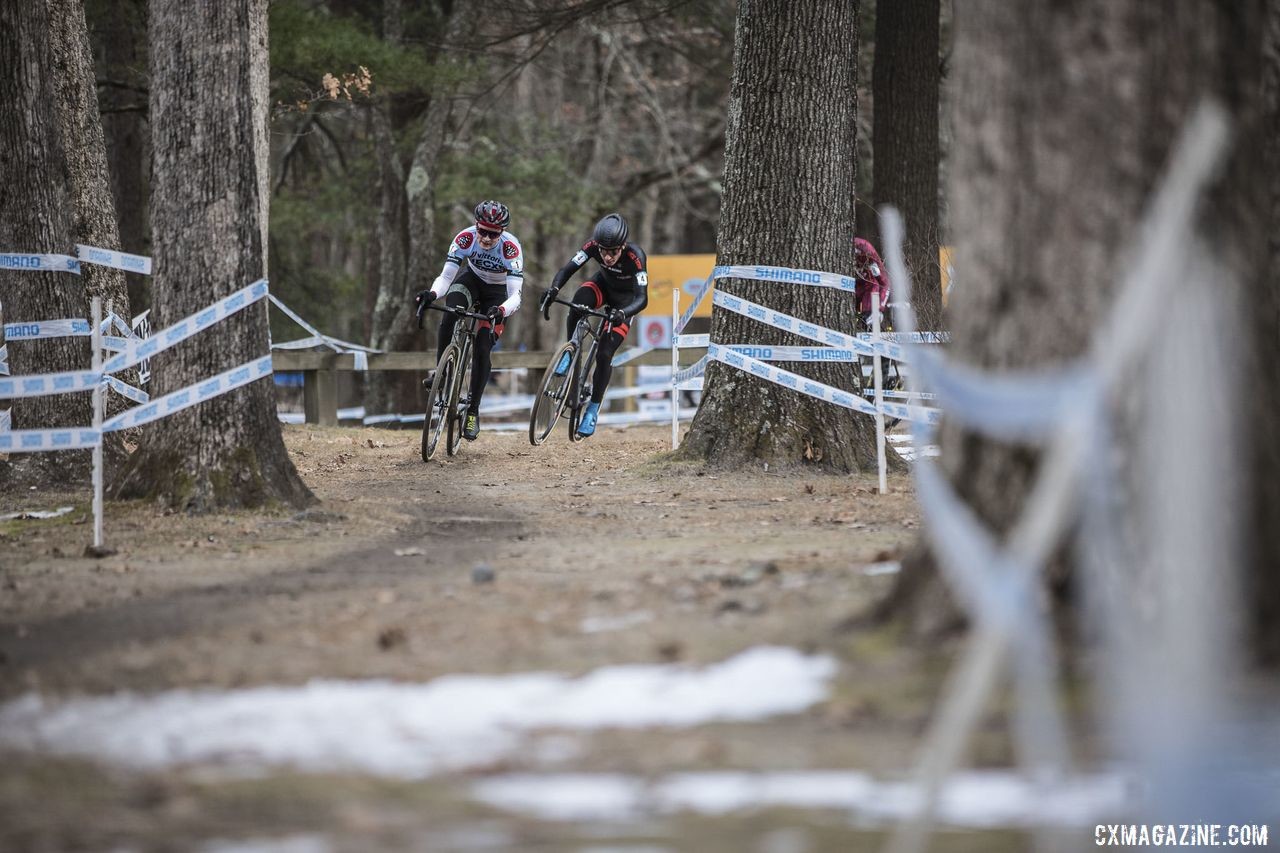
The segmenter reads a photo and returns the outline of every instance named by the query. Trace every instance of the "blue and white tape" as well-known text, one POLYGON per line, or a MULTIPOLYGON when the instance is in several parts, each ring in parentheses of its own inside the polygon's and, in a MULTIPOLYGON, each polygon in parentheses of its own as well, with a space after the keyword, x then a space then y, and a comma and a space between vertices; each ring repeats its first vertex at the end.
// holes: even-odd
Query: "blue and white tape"
POLYGON ((653 350, 653 346, 640 346, 633 347, 615 356, 610 364, 615 367, 625 364, 653 350))
POLYGON ((101 430, 105 433, 142 425, 176 413, 272 374, 272 356, 266 355, 208 379, 196 383, 120 414, 104 422, 101 430))
POLYGON ((67 337, 90 336, 92 332, 90 321, 81 319, 60 319, 56 320, 33 321, 6 323, 3 328, 5 338, 9 341, 43 339, 67 337))
POLYGON ((115 373, 168 349, 267 296, 269 291, 267 279, 260 279, 208 307, 189 316, 143 340, 129 340, 124 351, 110 358, 103 366, 103 373, 115 373))
POLYGON ((8 357, 7 344, 3 345, 0 345, 0 375, 9 375, 8 357))
POLYGON ((60 254, 4 253, 0 253, 0 269, 31 271, 48 271, 69 272, 76 275, 80 275, 80 260, 69 256, 60 254))
POLYGON ((126 398, 138 403, 146 403, 150 401, 150 395, 146 392, 127 384, 113 376, 105 376, 104 379, 108 387, 115 391, 126 398))
POLYGON ((131 339, 117 336, 108 336, 104 335, 101 339, 103 349, 116 353, 122 352, 126 350, 131 339))
POLYGON ((713 279, 731 278, 762 281, 819 286, 838 289, 852 293, 856 290, 857 278, 836 273, 783 267, 752 265, 726 265, 714 267, 712 274, 713 279))
POLYGON ((124 271, 150 275, 152 268, 151 258, 117 251, 79 244, 76 245, 80 261, 97 265, 119 269, 124 271))
POLYGON ((716 290, 713 299, 714 304, 777 328, 828 346, 850 349, 861 355, 872 356, 877 354, 900 361, 906 361, 903 346, 885 341, 877 343, 859 340, 857 336, 837 331, 795 318, 746 299, 716 290))
POLYGON ((678 348, 705 348, 709 343, 709 333, 702 333, 700 334, 684 334, 673 336, 674 346, 678 348))
POLYGON ((708 349, 709 357, 760 378, 806 395, 866 414, 875 415, 877 411, 875 405, 864 400, 854 394, 773 366, 713 342, 708 349))
POLYGON ((691 304, 680 316, 673 329, 673 334, 678 334, 683 330, 706 296, 711 290, 715 275, 714 268, 713 271, 704 282, 701 288, 691 304))
POLYGON ((4 410, 0 410, 0 432, 5 432, 10 431, 12 426, 11 419, 11 412, 8 408, 4 410))
MULTIPOLYGON (((701 377, 705 374, 705 370, 709 357, 705 355, 692 365, 679 371, 675 372, 672 378, 672 383, 678 387, 682 384, 696 378, 701 377)), ((694 390, 692 389, 679 389, 682 390, 694 390)))
POLYGON ((93 371, 73 371, 66 372, 20 376, 0 380, 0 399, 8 399, 36 397, 75 392, 95 389, 101 380, 101 374, 93 371))
POLYGON ((89 427, 56 429, 0 431, 0 453, 36 452, 92 448, 101 445, 101 433, 89 427))

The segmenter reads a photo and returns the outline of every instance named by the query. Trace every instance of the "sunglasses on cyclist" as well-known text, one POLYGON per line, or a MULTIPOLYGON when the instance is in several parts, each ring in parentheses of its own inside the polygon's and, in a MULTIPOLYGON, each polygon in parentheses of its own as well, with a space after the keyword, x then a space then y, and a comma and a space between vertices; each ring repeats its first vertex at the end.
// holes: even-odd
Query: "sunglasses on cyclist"
POLYGON ((621 252, 623 248, 622 246, 613 247, 609 247, 601 246, 599 251, 603 254, 617 254, 621 252))
POLYGON ((502 231, 496 231, 483 228, 477 227, 477 232, 479 236, 486 239, 495 240, 501 236, 502 231))

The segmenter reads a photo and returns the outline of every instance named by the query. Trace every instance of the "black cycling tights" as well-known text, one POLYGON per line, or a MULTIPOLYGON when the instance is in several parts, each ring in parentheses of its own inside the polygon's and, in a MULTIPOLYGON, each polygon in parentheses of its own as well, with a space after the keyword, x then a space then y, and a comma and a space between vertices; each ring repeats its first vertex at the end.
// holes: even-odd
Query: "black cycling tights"
MULTIPOLYGON (((491 353, 494 341, 487 327, 479 330, 474 337, 472 371, 470 386, 469 413, 478 414, 481 398, 487 385, 491 372, 491 353)), ((454 314, 445 312, 440 325, 437 352, 437 363, 452 339, 454 327, 459 318, 454 314)), ((455 291, 447 294, 445 302, 450 307, 469 307, 469 302, 464 294, 455 291)))
POLYGON ((616 331, 612 330, 600 341, 597 353, 596 365, 592 390, 592 401, 598 404, 603 402, 605 392, 612 374, 612 360, 624 337, 616 331))

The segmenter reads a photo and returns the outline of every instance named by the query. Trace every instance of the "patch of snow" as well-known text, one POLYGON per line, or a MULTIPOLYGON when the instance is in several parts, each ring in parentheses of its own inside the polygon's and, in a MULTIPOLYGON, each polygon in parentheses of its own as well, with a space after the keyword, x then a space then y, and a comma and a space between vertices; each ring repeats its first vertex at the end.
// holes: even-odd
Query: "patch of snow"
POLYGON ((320 771, 350 770, 400 778, 422 778, 444 771, 487 766, 518 751, 533 730, 693 726, 718 721, 748 721, 802 711, 823 700, 838 664, 829 656, 808 656, 787 647, 756 647, 723 662, 700 669, 678 664, 609 666, 575 679, 549 672, 497 676, 451 675, 421 685, 378 681, 315 681, 299 687, 266 687, 231 691, 179 690, 152 695, 124 694, 49 703, 33 693, 0 706, 0 745, 32 751, 85 756, 141 768, 213 764, 248 772, 268 765, 320 771))

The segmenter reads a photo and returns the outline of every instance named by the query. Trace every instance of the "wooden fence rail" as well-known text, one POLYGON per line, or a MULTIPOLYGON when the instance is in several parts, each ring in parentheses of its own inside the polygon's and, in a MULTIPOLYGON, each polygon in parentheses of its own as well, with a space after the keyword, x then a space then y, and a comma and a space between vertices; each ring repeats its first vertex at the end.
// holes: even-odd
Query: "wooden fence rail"
MULTIPOLYGON (((318 351, 282 351, 273 352, 273 369, 277 372, 302 372, 304 380, 304 416, 307 423, 334 425, 338 424, 336 377, 338 371, 355 371, 355 358, 354 354, 318 351)), ((425 372, 435 367, 436 354, 425 352, 392 352, 367 355, 368 371, 388 370, 425 372)), ((499 351, 492 353, 493 368, 527 368, 540 371, 547 366, 552 351, 499 351)), ((670 349, 654 349, 642 354, 622 366, 630 374, 630 368, 640 365, 670 365, 670 349)), ((682 353, 686 351, 695 359, 706 351, 681 347, 682 353)), ((624 384, 634 384, 634 378, 626 375, 624 384)))

